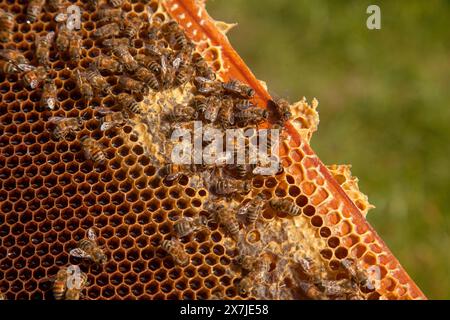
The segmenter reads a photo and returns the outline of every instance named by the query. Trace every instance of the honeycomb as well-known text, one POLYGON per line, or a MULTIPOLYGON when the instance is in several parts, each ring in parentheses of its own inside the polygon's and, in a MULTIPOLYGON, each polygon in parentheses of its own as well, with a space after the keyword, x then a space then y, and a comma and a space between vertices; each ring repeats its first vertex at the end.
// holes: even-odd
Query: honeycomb
MULTIPOLYGON (((234 210, 263 193, 268 203, 271 199, 287 199, 301 211, 295 217, 267 205, 253 226, 241 222, 239 229, 240 241, 234 241, 222 225, 210 219, 206 228, 180 239, 182 249, 189 257, 189 263, 181 267, 161 246, 163 241, 171 239, 177 222, 184 218, 210 217, 208 203, 213 197, 208 187, 185 175, 173 181, 161 178, 157 171, 164 165, 167 144, 158 142, 153 136, 160 128, 136 119, 119 130, 100 130, 98 106, 114 107, 114 100, 108 95, 96 95, 88 104, 84 101, 73 77, 74 70, 88 68, 95 58, 109 52, 94 35, 99 26, 97 13, 87 9, 83 1, 69 1, 82 9, 82 53, 79 61, 60 54, 52 47, 50 53, 50 75, 57 87, 57 103, 53 111, 40 105, 41 89, 27 89, 17 74, 0 74, 1 103, 0 108, 0 292, 8 299, 52 299, 52 279, 63 266, 77 265, 88 275, 88 285, 83 291, 83 299, 295 299, 330 298, 322 292, 330 290, 324 283, 318 296, 311 293, 309 276, 301 266, 304 260, 315 265, 317 279, 329 284, 348 279, 350 274, 343 266, 343 261, 352 261, 368 275, 375 288, 356 288, 356 299, 416 299, 425 298, 362 215, 372 207, 360 191, 347 166, 324 166, 310 148, 309 141, 318 124, 317 100, 309 104, 303 100, 291 106, 292 120, 288 125, 279 149, 283 172, 274 176, 255 176, 251 178, 251 191, 237 199, 227 200, 225 204, 234 210), (94 228, 107 256, 107 263, 102 267, 69 254, 87 234, 89 228, 94 228), (84 120, 81 130, 61 140, 55 139, 50 117, 80 117, 84 120), (106 162, 100 166, 84 156, 80 139, 87 135, 105 147, 106 162), (262 268, 246 270, 237 263, 242 255, 266 262, 262 268), (376 266, 380 277, 372 279, 369 273, 376 266), (244 293, 241 289, 249 281, 253 284, 244 293)), ((208 61, 220 79, 238 78, 256 90, 254 101, 264 108, 269 98, 263 82, 257 80, 230 46, 225 34, 234 25, 213 21, 207 14, 202 1, 149 1, 127 0, 121 7, 127 16, 147 18, 147 7, 164 20, 175 19, 194 43, 198 52, 208 61)), ((0 4, 0 9, 14 14, 15 22, 10 41, 1 44, 1 48, 17 49, 36 66, 34 39, 57 30, 56 13, 45 8, 34 23, 26 23, 27 0, 7 0, 0 4)), ((190 99, 191 86, 138 98, 146 113, 162 113, 160 109, 151 109, 159 99, 190 99)), ((144 53, 144 41, 139 36, 133 43, 132 55, 144 53)), ((115 75, 104 75, 116 95, 120 90, 115 75)))

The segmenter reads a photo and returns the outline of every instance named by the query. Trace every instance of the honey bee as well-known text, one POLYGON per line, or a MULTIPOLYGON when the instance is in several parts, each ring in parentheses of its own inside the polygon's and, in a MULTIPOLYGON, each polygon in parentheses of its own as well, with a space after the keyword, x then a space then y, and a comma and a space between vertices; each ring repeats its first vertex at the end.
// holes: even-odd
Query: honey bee
POLYGON ((170 122, 178 123, 181 122, 186 122, 191 121, 195 119, 195 111, 192 107, 188 106, 184 106, 180 104, 178 104, 173 107, 173 109, 163 114, 162 117, 165 121, 170 122))
POLYGON ((135 56, 135 60, 140 64, 148 69, 156 75, 159 75, 161 72, 161 65, 152 57, 143 54, 139 54, 135 56))
POLYGON ((136 101, 134 97, 126 93, 121 93, 116 97, 116 101, 119 106, 124 110, 127 110, 135 114, 142 114, 143 112, 141 105, 136 101))
POLYGON ((85 158, 93 160, 95 163, 104 164, 106 160, 106 156, 104 152, 104 146, 98 142, 94 139, 89 137, 90 136, 83 136, 80 140, 85 158))
POLYGON ((283 212, 288 214, 292 216, 297 216, 301 214, 301 208, 294 203, 293 201, 286 199, 272 199, 268 202, 272 208, 273 209, 278 212, 283 212))
POLYGON ((113 47, 112 50, 119 60, 124 66, 127 71, 132 72, 138 69, 139 65, 137 62, 130 53, 126 46, 121 46, 113 47))
POLYGON ((175 74, 175 70, 172 65, 169 64, 168 58, 166 55, 162 55, 161 58, 161 71, 160 77, 161 81, 161 85, 163 89, 167 89, 171 87, 174 81, 175 74))
POLYGON ((143 22, 141 18, 137 16, 133 16, 135 17, 128 18, 125 22, 125 27, 124 34, 130 41, 138 35, 139 31, 141 28, 143 24, 143 22))
POLYGON ((265 197, 264 195, 260 193, 248 202, 239 208, 238 213, 238 214, 245 215, 246 219, 247 224, 254 224, 258 218, 265 205, 265 197))
POLYGON ((175 20, 171 20, 161 25, 161 30, 163 33, 163 34, 167 35, 171 33, 177 32, 177 31, 181 30, 179 25, 178 24, 175 20))
POLYGON ((20 51, 18 51, 10 49, 0 49, 0 58, 8 61, 12 61, 17 65, 19 70, 26 71, 22 68, 20 68, 21 65, 25 66, 29 66, 30 62, 20 51))
POLYGON ((187 217, 185 217, 177 221, 174 225, 174 229, 177 234, 180 238, 187 236, 202 229, 206 227, 207 223, 207 218, 204 216, 200 216, 198 217, 193 218, 187 217))
POLYGON ((197 115, 196 118, 199 118, 200 114, 202 115, 204 121, 211 123, 215 123, 218 118, 222 106, 220 101, 218 97, 212 96, 207 98, 203 96, 196 96, 190 101, 190 105, 195 109, 197 115))
POLYGON ((238 285, 238 291, 240 295, 246 295, 250 294, 253 288, 253 281, 248 277, 246 277, 241 279, 238 285))
POLYGON ((97 243, 97 237, 95 232, 93 228, 89 228, 87 232, 88 237, 87 239, 83 239, 78 243, 78 247, 70 251, 70 255, 76 257, 88 259, 96 264, 105 265, 107 262, 107 257, 103 250, 97 243))
POLYGON ((244 110, 234 113, 233 122, 241 126, 254 125, 260 124, 260 123, 265 121, 268 118, 269 114, 267 110, 265 109, 255 107, 253 108, 244 110))
POLYGON ((83 71, 83 73, 78 70, 76 70, 75 77, 76 82, 81 94, 84 98, 86 101, 90 101, 93 97, 93 95, 94 95, 92 86, 89 83, 86 78, 86 75, 83 71))
POLYGON ((308 298, 314 300, 329 300, 327 296, 313 283, 308 281, 300 281, 299 284, 300 289, 303 294, 308 298))
POLYGON ((38 63, 42 65, 47 66, 49 65, 49 58, 50 48, 52 44, 55 34, 53 31, 46 34, 48 35, 42 36, 36 36, 35 44, 36 50, 36 57, 38 61, 38 63))
POLYGON ((257 106, 250 100, 244 99, 236 99, 234 102, 234 107, 239 110, 246 110, 252 108, 257 106))
POLYGON ((283 99, 280 99, 276 102, 270 99, 268 102, 268 108, 273 116, 275 120, 275 123, 279 125, 284 126, 284 123, 290 119, 292 115, 290 108, 289 102, 283 99))
POLYGON ((82 39, 80 35, 74 32, 70 32, 73 33, 69 39, 69 55, 72 60, 76 61, 80 59, 81 55, 81 51, 82 39))
POLYGON ((135 80, 127 76, 123 75, 122 75, 118 77, 118 82, 122 87, 122 88, 132 93, 141 93, 145 95, 149 94, 148 93, 148 88, 143 82, 135 80))
POLYGON ((99 23, 118 22, 123 18, 123 12, 121 8, 115 8, 106 7, 99 9, 97 13, 99 19, 99 23))
POLYGON ((65 139, 68 134, 72 134, 82 129, 83 123, 83 121, 81 117, 71 117, 69 118, 61 117, 55 116, 57 117, 51 117, 49 118, 49 122, 56 124, 56 126, 53 131, 53 133, 54 137, 60 140, 65 139))
POLYGON ((256 265, 257 265, 257 258, 247 255, 239 255, 236 260, 236 262, 242 269, 246 271, 250 271, 254 270, 256 265))
POLYGON ((121 64, 114 58, 106 55, 101 54, 95 59, 94 64, 97 69, 101 71, 106 71, 106 70, 110 71, 114 73, 121 73, 123 72, 123 68, 121 64))
POLYGON ((58 30, 58 31, 55 42, 56 46, 57 49, 62 52, 65 52, 69 47, 71 32, 68 28, 67 28, 65 23, 59 25, 58 30))
POLYGON ((146 68, 141 66, 139 66, 134 73, 133 76, 143 82, 151 89, 155 91, 159 91, 161 88, 160 84, 157 77, 150 71, 146 68))
POLYGON ((11 36, 13 32, 15 22, 14 21, 14 15, 11 13, 5 11, 0 8, 0 41, 2 42, 6 42, 10 41, 11 36))
POLYGON ((224 206, 220 206, 211 211, 210 212, 210 218, 214 220, 223 226, 235 241, 238 241, 239 237, 239 224, 237 220, 233 211, 228 208, 224 206))
POLYGON ((93 89, 96 90, 103 92, 107 94, 111 94, 111 87, 107 81, 106 80, 95 67, 96 66, 92 65, 91 66, 88 70, 85 75, 86 80, 88 81, 93 89))
POLYGON ((47 0, 47 8, 51 11, 56 11, 61 8, 62 2, 62 0, 47 0))
POLYGON ((110 5, 116 8, 122 6, 124 2, 124 0, 109 0, 110 5))
POLYGON ((189 264, 189 257, 184 250, 183 246, 182 245, 179 241, 174 238, 170 239, 172 240, 163 240, 162 244, 161 245, 162 249, 166 251, 173 259, 175 263, 183 267, 189 264))
POLYGON ((102 116, 100 119, 100 130, 105 131, 114 128, 122 126, 128 122, 129 118, 128 113, 122 111, 118 112, 111 111, 110 109, 102 107, 98 107, 94 109, 99 112, 102 116))
POLYGON ((47 71, 43 66, 39 66, 39 67, 32 69, 24 74, 23 77, 23 81, 26 86, 32 88, 30 89, 35 89, 46 79, 47 75, 47 71))
POLYGON ((255 93, 254 89, 247 85, 237 80, 234 79, 227 82, 222 83, 222 87, 225 92, 231 94, 240 96, 244 98, 251 98, 253 97, 255 93))
POLYGON ((220 180, 216 180, 211 184, 210 188, 212 192, 218 195, 228 196, 233 194, 236 193, 241 193, 239 192, 248 193, 250 190, 250 185, 248 181, 244 181, 227 179, 222 179, 220 180))
POLYGON ((43 89, 40 103, 42 107, 48 106, 47 107, 52 110, 55 108, 57 101, 57 96, 56 98, 57 92, 57 88, 52 79, 48 79, 44 82, 43 89))
POLYGON ((32 23, 36 21, 38 16, 39 16, 45 3, 45 0, 30 0, 27 8, 26 19, 27 19, 27 23, 32 23))
POLYGON ((6 300, 6 296, 2 293, 0 291, 0 300, 6 300))
POLYGON ((68 268, 62 267, 57 273, 53 285, 53 295, 56 300, 79 300, 82 291, 87 284, 87 275, 80 271, 79 274, 74 274, 72 269, 77 267, 72 266, 68 268))
POLYGON ((369 289, 373 288, 372 284, 367 274, 362 269, 357 266, 355 261, 351 259, 345 259, 341 261, 341 264, 345 270, 346 270, 350 277, 353 283, 354 283, 360 286, 369 288, 369 289))
POLYGON ((192 62, 195 69, 195 72, 196 76, 205 78, 212 81, 216 80, 216 75, 212 68, 210 67, 206 61, 199 53, 195 53, 192 58, 192 62))
POLYGON ((93 36, 97 38, 108 38, 117 36, 120 32, 120 27, 118 23, 113 22, 102 26, 98 28, 94 31, 93 36))
POLYGON ((157 40, 161 25, 163 24, 163 20, 160 15, 155 15, 150 6, 147 6, 146 11, 147 9, 148 23, 147 34, 147 38, 152 41, 153 41, 157 40))
POLYGON ((306 256, 299 259, 298 258, 298 262, 301 267, 303 272, 311 279, 316 280, 318 277, 318 272, 317 267, 313 259, 309 257, 306 256))

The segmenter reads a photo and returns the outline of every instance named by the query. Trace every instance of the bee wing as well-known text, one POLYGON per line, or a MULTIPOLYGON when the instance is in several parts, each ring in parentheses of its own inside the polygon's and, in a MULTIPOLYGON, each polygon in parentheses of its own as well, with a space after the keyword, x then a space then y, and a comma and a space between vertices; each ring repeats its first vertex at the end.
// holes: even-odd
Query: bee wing
POLYGON ((153 19, 154 12, 150 6, 146 6, 146 10, 147 14, 148 22, 149 23, 151 24, 153 19))
POLYGON ((57 123, 65 119, 64 117, 54 116, 56 117, 51 117, 49 118, 49 122, 56 123, 57 123))
POLYGON ((75 248, 70 251, 70 255, 74 257, 85 258, 91 258, 91 255, 90 255, 83 250, 79 248, 75 248))
POLYGON ((11 60, 12 56, 13 55, 12 50, 8 49, 0 49, 0 58, 1 58, 5 60, 11 60))
POLYGON ((165 55, 162 55, 161 58, 161 68, 164 74, 165 73, 167 72, 167 59, 165 55))
POLYGON ((87 234, 89 239, 92 241, 96 242, 97 240, 97 236, 94 229, 93 228, 89 228, 87 234))

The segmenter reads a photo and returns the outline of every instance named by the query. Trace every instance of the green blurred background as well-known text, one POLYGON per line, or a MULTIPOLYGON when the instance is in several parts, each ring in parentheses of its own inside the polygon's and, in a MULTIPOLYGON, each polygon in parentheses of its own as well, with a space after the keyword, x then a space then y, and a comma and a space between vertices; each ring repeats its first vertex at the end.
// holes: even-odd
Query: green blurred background
POLYGON ((312 146, 325 164, 352 163, 352 173, 360 178, 360 188, 377 208, 369 212, 368 219, 388 245, 408 272, 430 299, 450 299, 450 193, 450 126, 450 1, 399 1, 271 0, 210 0, 206 6, 214 18, 228 22, 238 22, 239 26, 228 34, 231 42, 259 79, 267 81, 270 90, 278 96, 287 97, 292 103, 305 96, 310 100, 316 96, 319 101, 320 123, 318 132, 313 136, 312 146), (382 30, 368 30, 366 9, 372 3, 381 7, 382 30))

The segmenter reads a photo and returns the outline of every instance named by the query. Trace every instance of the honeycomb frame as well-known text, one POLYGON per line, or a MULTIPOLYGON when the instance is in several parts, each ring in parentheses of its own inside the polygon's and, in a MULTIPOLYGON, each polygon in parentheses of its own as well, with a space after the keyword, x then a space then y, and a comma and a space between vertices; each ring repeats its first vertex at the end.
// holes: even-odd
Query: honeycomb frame
MULTIPOLYGON (((98 130, 98 122, 91 108, 79 102, 81 96, 69 74, 78 64, 67 59, 62 63, 52 50, 50 57, 58 92, 59 107, 52 111, 41 108, 39 90, 24 89, 16 75, 0 76, 0 89, 2 100, 0 107, 0 241, 0 291, 9 299, 51 299, 51 279, 59 269, 69 263, 78 264, 88 273, 89 285, 85 291, 86 299, 211 299, 217 293, 228 299, 257 298, 262 296, 239 296, 236 287, 241 276, 229 272, 236 253, 229 249, 229 241, 217 224, 209 224, 210 231, 199 232, 182 243, 192 262, 186 267, 176 266, 171 258, 160 247, 161 241, 171 234, 174 222, 180 218, 208 214, 202 206, 208 194, 207 190, 191 188, 185 178, 176 183, 162 181, 139 147, 120 134, 98 130), (77 136, 89 135, 106 146, 107 164, 103 167, 84 160, 77 138, 55 142, 50 133, 49 116, 82 116, 87 124, 77 136), (88 266, 68 254, 91 226, 98 230, 100 243, 106 245, 109 261, 104 267, 88 266)), ((253 179, 253 194, 266 190, 279 197, 293 199, 302 209, 302 217, 292 221, 307 230, 305 238, 315 239, 313 247, 335 275, 339 277, 339 261, 348 255, 363 262, 364 267, 379 265, 382 269, 381 286, 367 297, 374 299, 419 299, 425 297, 366 220, 358 208, 311 149, 307 140, 292 124, 287 123, 287 136, 279 151, 285 171, 281 178, 253 179)), ((216 22, 209 17, 202 1, 183 1, 165 0, 157 10, 163 10, 179 23, 205 57, 225 80, 235 78, 250 84, 256 91, 255 101, 264 106, 271 99, 264 85, 257 80, 226 39, 227 25, 216 22)), ((23 1, 8 1, 0 7, 17 15, 12 43, 3 46, 20 50, 32 61, 34 35, 55 30, 54 14, 43 11, 38 22, 30 25, 24 23, 26 6, 23 1)), ((83 15, 83 58, 80 64, 85 67, 103 50, 91 36, 96 26, 95 15, 85 11, 83 15)), ((144 2, 134 0, 124 2, 123 10, 140 15, 144 10, 144 2)), ((285 218, 269 212, 263 217, 268 221, 275 221, 274 226, 285 218)), ((111 101, 107 97, 94 99, 92 105, 110 105, 111 101)), ((81 6, 82 1, 70 1, 81 6)))

